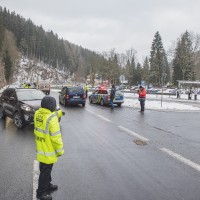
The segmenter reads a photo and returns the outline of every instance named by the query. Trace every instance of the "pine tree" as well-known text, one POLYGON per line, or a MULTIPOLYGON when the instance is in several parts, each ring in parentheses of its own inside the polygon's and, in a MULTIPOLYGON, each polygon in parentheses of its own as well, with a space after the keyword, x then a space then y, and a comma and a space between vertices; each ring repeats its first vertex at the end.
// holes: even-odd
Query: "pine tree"
POLYGON ((147 83, 149 83, 149 72, 150 68, 149 61, 148 57, 146 57, 143 64, 142 72, 141 76, 142 80, 143 80, 147 83))
POLYGON ((3 44, 4 36, 4 32, 3 19, 1 15, 0 16, 0 52, 1 52, 3 44))
POLYGON ((150 81, 156 85, 161 86, 162 82, 163 75, 165 72, 163 71, 167 65, 167 61, 165 52, 163 46, 161 37, 159 33, 160 32, 156 32, 156 33, 153 40, 151 49, 150 58, 150 81))
POLYGON ((142 67, 140 63, 138 62, 137 64, 135 76, 135 80, 137 84, 141 84, 142 78, 142 67))
POLYGON ((4 64, 5 76, 6 81, 9 82, 11 76, 12 64, 11 58, 7 50, 6 49, 5 54, 3 60, 4 64))
POLYGON ((173 74, 173 83, 176 84, 177 84, 177 80, 193 80, 195 79, 194 66, 193 56, 192 41, 191 41, 189 33, 187 31, 178 39, 176 47, 175 54, 173 61, 173 67, 174 71, 173 74))

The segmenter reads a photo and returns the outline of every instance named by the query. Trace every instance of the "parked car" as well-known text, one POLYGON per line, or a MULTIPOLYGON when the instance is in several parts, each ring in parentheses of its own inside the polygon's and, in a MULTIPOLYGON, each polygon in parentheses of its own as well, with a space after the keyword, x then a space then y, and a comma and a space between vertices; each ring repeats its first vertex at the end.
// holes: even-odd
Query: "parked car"
MULTIPOLYGON (((110 103, 110 90, 105 89, 101 89, 101 88, 97 90, 92 93, 89 97, 89 102, 91 103, 95 103, 99 104, 103 106, 105 105, 109 105, 110 103)), ((113 100, 113 104, 118 104, 116 105, 121 106, 122 103, 124 103, 124 96, 122 92, 120 91, 116 91, 115 99, 113 100)))
POLYGON ((3 92, 0 98, 0 119, 4 119, 7 116, 13 119, 14 123, 15 124, 17 128, 22 128, 29 124, 33 123, 33 119, 35 111, 41 106, 41 102, 42 98, 46 95, 41 91, 36 89, 13 88, 8 88, 3 91, 3 92))
POLYGON ((13 83, 9 85, 8 84, 8 88, 21 88, 21 85, 17 83, 13 83))
POLYGON ((147 88, 147 93, 150 94, 154 94, 158 92, 160 90, 156 88, 149 88, 148 90, 147 88))
MULTIPOLYGON (((163 92, 163 94, 168 94, 175 95, 177 91, 177 89, 173 89, 167 88, 169 89, 164 89, 163 92)), ((180 91, 179 90, 179 92, 180 92, 180 91)))
POLYGON ((59 103, 65 106, 70 105, 75 105, 82 104, 83 108, 85 105, 86 99, 86 95, 84 91, 83 87, 77 86, 64 86, 60 92, 59 93, 59 103))

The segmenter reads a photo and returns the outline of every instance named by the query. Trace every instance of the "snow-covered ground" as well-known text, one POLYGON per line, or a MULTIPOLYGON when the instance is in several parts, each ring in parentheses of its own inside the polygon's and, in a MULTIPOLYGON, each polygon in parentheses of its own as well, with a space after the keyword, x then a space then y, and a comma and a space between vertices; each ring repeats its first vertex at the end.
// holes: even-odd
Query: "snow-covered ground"
MULTIPOLYGON (((163 95, 162 98, 162 103, 161 100, 161 95, 153 94, 147 94, 146 100, 145 103, 145 109, 160 110, 176 111, 180 110, 187 111, 200 111, 200 94, 198 97, 199 99, 196 101, 192 100, 188 100, 188 96, 184 94, 181 95, 181 99, 177 99, 176 96, 167 95, 163 95)), ((134 93, 124 93, 124 104, 123 102, 122 106, 132 107, 140 109, 140 103, 138 99, 138 95, 134 93)), ((192 96, 192 99, 194 99, 194 96, 192 96)))
MULTIPOLYGON (((192 96, 192 100, 188 100, 188 96, 184 94, 182 94, 180 99, 177 99, 176 96, 167 95, 163 95, 161 101, 161 95, 151 94, 147 94, 146 100, 145 103, 145 108, 147 109, 166 110, 180 110, 200 111, 200 100, 194 101, 194 96, 192 96)), ((140 107, 140 103, 138 100, 138 96, 137 94, 129 93, 124 93, 125 101, 123 105, 123 106, 134 107, 139 109, 140 107)), ((200 96, 197 97, 200 98, 200 96)))
MULTIPOLYGON (((161 101, 153 100, 148 100, 148 98, 145 102, 145 109, 149 109, 164 110, 187 110, 200 111, 200 108, 195 106, 196 105, 187 105, 183 103, 175 102, 170 102, 162 101, 162 105, 161 106, 161 101)), ((139 109, 140 107, 140 101, 139 103, 138 99, 127 99, 125 98, 123 106, 125 106, 137 108, 139 109)))

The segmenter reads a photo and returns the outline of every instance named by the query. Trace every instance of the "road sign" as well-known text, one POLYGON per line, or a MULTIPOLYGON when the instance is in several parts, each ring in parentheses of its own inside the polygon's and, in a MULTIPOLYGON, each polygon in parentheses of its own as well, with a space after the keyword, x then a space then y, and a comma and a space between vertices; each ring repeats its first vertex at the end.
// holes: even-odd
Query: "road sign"
POLYGON ((120 82, 123 83, 121 82, 125 81, 125 76, 124 75, 120 75, 119 78, 120 82))

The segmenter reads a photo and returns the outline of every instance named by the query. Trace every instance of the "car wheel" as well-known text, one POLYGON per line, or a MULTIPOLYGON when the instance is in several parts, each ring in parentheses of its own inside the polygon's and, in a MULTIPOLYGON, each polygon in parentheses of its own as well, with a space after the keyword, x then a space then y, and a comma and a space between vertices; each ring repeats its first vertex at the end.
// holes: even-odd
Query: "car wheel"
POLYGON ((92 103, 93 103, 92 99, 93 98, 89 97, 89 102, 92 103))
POLYGON ((105 100, 101 99, 100 104, 102 106, 104 106, 104 101, 105 100))
POLYGON ((120 107, 121 105, 121 103, 119 103, 116 105, 120 107))
POLYGON ((18 112, 17 111, 14 115, 13 119, 14 123, 15 124, 17 128, 21 129, 21 128, 25 127, 25 124, 20 113, 18 112))
POLYGON ((0 106, 0 119, 5 119, 6 115, 5 114, 2 106, 0 106))

